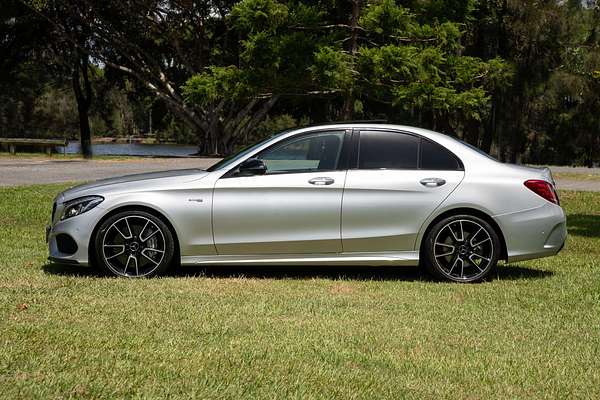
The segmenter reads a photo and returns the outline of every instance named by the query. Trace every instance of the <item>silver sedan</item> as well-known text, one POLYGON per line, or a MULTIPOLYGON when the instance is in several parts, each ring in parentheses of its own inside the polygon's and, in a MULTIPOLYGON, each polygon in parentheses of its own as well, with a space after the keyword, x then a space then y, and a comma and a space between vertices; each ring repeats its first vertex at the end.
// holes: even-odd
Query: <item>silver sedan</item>
POLYGON ((223 160, 206 170, 179 170, 128 176, 97 181, 72 188, 58 195, 54 202, 51 223, 47 229, 50 259, 62 263, 93 264, 111 274, 129 277, 145 277, 163 274, 173 265, 234 264, 321 265, 325 264, 410 266, 421 265, 438 278, 461 282, 479 281, 489 275, 500 259, 511 262, 555 255, 562 247, 566 238, 565 217, 549 170, 500 163, 470 145, 445 135, 413 127, 378 124, 336 124, 285 131, 223 160))

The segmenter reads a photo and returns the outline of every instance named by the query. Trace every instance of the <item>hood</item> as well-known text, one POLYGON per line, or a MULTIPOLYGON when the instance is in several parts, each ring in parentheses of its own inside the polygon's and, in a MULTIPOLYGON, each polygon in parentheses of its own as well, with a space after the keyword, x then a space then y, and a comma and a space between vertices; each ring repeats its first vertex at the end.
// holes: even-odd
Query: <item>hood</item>
POLYGON ((181 178, 174 182, 170 179, 168 183, 181 183, 199 179, 207 175, 209 173, 200 169, 182 169, 129 175, 104 179, 76 186, 65 191, 60 195, 62 201, 66 201, 75 198, 87 195, 100 194, 110 191, 135 190, 140 187, 149 188, 166 184, 165 178, 181 178))

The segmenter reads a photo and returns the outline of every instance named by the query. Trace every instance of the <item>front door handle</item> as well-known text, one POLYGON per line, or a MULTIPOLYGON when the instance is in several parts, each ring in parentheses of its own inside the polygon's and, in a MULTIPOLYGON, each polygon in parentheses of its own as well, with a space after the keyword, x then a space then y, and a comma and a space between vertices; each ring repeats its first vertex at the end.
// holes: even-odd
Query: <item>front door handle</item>
POLYGON ((328 177, 317 177, 309 180, 308 183, 312 184, 313 185, 330 185, 334 183, 336 181, 332 178, 328 177))
POLYGON ((420 181, 420 182, 423 186, 430 187, 435 187, 444 185, 447 182, 443 179, 439 178, 425 178, 420 181))

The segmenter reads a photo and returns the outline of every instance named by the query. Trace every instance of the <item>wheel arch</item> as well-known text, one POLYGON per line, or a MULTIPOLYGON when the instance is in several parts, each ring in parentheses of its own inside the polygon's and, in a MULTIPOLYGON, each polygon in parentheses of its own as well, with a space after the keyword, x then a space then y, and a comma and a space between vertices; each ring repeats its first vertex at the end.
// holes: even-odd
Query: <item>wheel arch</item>
POLYGON ((430 221, 420 238, 420 242, 418 246, 420 256, 423 250, 424 240, 435 224, 445 218, 456 215, 470 215, 478 217, 490 224, 498 236, 501 244, 501 248, 500 259, 507 260, 507 250, 506 241, 502 230, 495 220, 488 214, 483 211, 474 208, 466 207, 460 207, 447 210, 437 215, 434 219, 430 221))
POLYGON ((100 226, 109 218, 121 212, 128 211, 144 211, 160 219, 169 229, 173 235, 175 251, 173 257, 173 262, 178 263, 180 262, 180 244, 177 232, 170 220, 161 212, 151 207, 140 204, 128 204, 112 209, 100 218, 92 230, 88 247, 88 258, 91 264, 96 263, 95 254, 95 236, 100 226))

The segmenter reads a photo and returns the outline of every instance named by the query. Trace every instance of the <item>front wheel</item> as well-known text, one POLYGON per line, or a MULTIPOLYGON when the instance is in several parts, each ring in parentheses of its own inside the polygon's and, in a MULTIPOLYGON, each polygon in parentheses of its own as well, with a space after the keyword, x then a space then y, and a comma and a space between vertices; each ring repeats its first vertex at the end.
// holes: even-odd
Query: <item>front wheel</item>
POLYGON ((115 214, 102 223, 95 236, 95 252, 97 264, 107 273, 118 276, 131 277, 149 277, 163 274, 169 267, 172 261, 175 249, 173 236, 170 230, 162 220, 151 214, 143 211, 132 210, 115 214))
POLYGON ((423 253, 424 263, 428 271, 438 278, 459 282, 475 282, 483 280, 496 266, 500 253, 500 240, 497 233, 489 223, 482 219, 471 215, 458 215, 446 218, 435 224, 425 238, 423 253))

